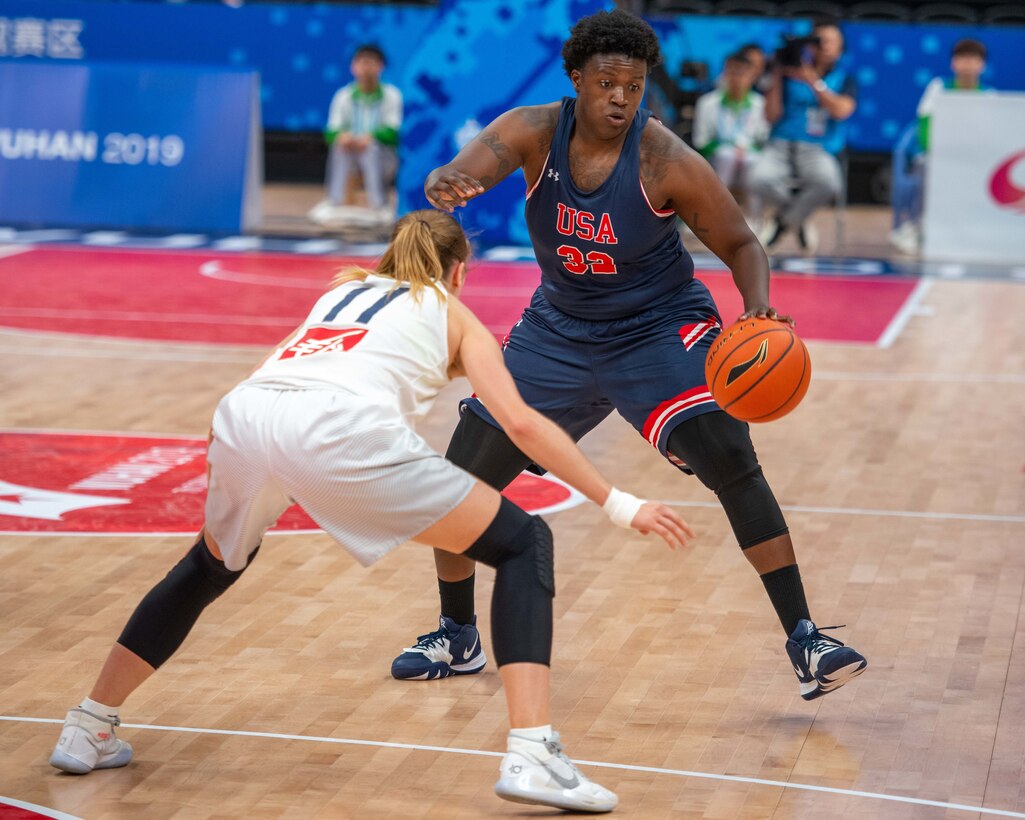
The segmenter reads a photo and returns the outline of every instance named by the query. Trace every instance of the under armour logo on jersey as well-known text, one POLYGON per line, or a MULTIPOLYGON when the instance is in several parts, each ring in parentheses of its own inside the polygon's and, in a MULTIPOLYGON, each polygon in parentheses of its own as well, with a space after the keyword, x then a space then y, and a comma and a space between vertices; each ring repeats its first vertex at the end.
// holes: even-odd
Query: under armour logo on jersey
POLYGON ((555 181, 559 181, 559 172, 555 170, 550 168, 548 172, 547 176, 555 181))

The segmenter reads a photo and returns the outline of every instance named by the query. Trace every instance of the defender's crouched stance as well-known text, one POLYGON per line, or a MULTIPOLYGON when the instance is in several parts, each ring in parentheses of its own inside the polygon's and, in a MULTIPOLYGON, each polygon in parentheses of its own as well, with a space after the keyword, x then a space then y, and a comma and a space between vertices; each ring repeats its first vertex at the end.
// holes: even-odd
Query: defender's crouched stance
POLYGON ((223 398, 215 414, 208 456, 210 471, 205 526, 196 544, 141 601, 112 650, 88 698, 70 710, 50 763, 76 775, 128 764, 132 747, 115 736, 122 702, 178 649, 205 608, 235 583, 256 554, 265 532, 294 501, 365 566, 411 539, 496 569, 491 615, 494 650, 507 698, 511 730, 496 792, 505 799, 584 811, 609 811, 617 805, 616 795, 585 778, 565 755, 550 721, 548 695, 554 585, 552 534, 548 527, 430 449, 412 428, 450 378, 464 374, 487 402, 517 447, 604 508, 616 524, 660 535, 671 547, 684 546, 693 533, 671 510, 657 503, 647 503, 612 488, 559 428, 525 405, 516 390, 492 335, 456 298, 464 282, 469 246, 453 218, 435 211, 417 211, 401 219, 375 273, 348 270, 316 304, 307 320, 245 381, 223 398))

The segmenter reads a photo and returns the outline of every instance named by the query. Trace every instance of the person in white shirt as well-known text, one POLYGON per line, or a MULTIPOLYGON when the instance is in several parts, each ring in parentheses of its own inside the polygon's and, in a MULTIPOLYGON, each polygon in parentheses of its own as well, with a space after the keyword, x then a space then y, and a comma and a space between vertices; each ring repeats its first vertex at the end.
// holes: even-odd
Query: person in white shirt
POLYGON ((980 80, 986 69, 987 49, 981 41, 969 37, 956 42, 951 51, 951 77, 933 77, 926 87, 917 106, 917 138, 903 153, 895 158, 905 179, 907 201, 899 203, 895 196, 893 229, 890 234, 891 243, 904 253, 917 254, 921 244, 921 218, 924 191, 926 158, 929 148, 931 118, 937 101, 941 95, 948 93, 981 93, 992 92, 992 88, 980 80))
POLYGON ((361 174, 368 207, 377 214, 391 221, 393 217, 388 207, 388 186, 395 176, 398 163, 397 153, 403 110, 402 94, 396 86, 380 81, 387 62, 383 52, 377 45, 365 44, 356 49, 350 67, 354 80, 336 92, 330 105, 325 137, 329 147, 327 171, 327 198, 310 212, 310 219, 319 222, 330 221, 332 210, 343 204, 349 179, 356 169, 361 174))
POLYGON ((731 191, 741 195, 748 217, 756 217, 761 209, 752 196, 748 184, 751 169, 763 144, 768 139, 769 127, 765 115, 765 101, 763 96, 751 89, 756 78, 756 68, 745 55, 738 53, 726 58, 720 87, 700 97, 696 106, 692 138, 694 146, 713 166, 718 176, 731 191))
POLYGON ((397 222, 392 241, 374 272, 354 268, 343 272, 299 327, 219 403, 213 421, 208 455, 209 483, 204 526, 194 547, 141 601, 112 649, 89 697, 70 710, 50 763, 60 770, 80 774, 129 764, 132 746, 114 737, 122 702, 177 650, 204 609, 236 581, 256 555, 263 535, 294 501, 361 563, 368 565, 410 539, 496 567, 492 609, 492 642, 507 698, 511 728, 495 792, 505 799, 576 810, 609 811, 619 802, 615 794, 583 777, 563 752, 549 715, 549 669, 552 639, 554 579, 551 531, 547 526, 432 450, 412 427, 451 379, 464 374, 521 451, 605 509, 615 524, 660 535, 672 549, 685 546, 694 533, 672 510, 656 502, 646 502, 613 488, 558 426, 523 403, 493 336, 457 297, 465 282, 469 244, 459 224, 448 214, 427 210, 409 213, 397 222))

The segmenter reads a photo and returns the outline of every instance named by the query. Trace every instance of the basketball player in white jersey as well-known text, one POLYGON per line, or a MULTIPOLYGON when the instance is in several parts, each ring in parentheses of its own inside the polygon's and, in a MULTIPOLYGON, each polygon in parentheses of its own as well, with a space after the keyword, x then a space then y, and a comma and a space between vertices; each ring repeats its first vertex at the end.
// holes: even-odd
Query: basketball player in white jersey
POLYGON ((644 502, 612 487, 559 428, 521 401, 494 337, 457 298, 465 280, 469 245, 453 217, 434 210, 413 212, 402 218, 375 272, 344 271, 298 329, 219 404, 213 421, 208 458, 210 473, 204 527, 196 544, 138 606, 114 646, 88 698, 70 712, 49 763, 63 771, 81 774, 126 765, 133 755, 130 745, 114 737, 122 702, 178 649, 204 608, 234 583, 255 556, 264 533, 294 501, 363 564, 369 565, 408 539, 464 555, 497 568, 492 605, 493 644, 508 703, 511 730, 495 791, 505 799, 584 811, 609 811, 617 805, 617 795, 585 778, 566 757, 550 722, 548 695, 554 587, 551 530, 429 448, 412 427, 451 378, 464 374, 521 451, 604 508, 615 524, 659 535, 674 549, 694 534, 673 511, 656 502, 644 502))

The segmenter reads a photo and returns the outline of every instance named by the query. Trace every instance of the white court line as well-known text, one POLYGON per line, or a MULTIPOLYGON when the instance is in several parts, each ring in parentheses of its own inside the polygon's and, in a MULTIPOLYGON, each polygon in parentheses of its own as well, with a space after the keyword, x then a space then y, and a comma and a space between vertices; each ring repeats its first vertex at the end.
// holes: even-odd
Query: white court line
POLYGON ((814 371, 812 378, 816 380, 845 381, 923 382, 938 383, 1025 383, 1025 374, 999 374, 909 373, 903 374, 899 373, 823 371, 814 371))
POLYGON ((921 302, 931 289, 934 279, 924 276, 915 286, 913 290, 899 310, 893 317, 876 342, 876 346, 880 348, 888 348, 893 344, 903 331, 905 327, 912 317, 918 310, 921 302))
POLYGON ((13 256, 33 250, 34 246, 14 245, 0 245, 0 258, 5 258, 13 256))
MULTIPOLYGON (((1025 515, 978 514, 900 510, 892 510, 794 505, 781 505, 782 510, 793 512, 874 517, 892 517, 937 520, 954 520, 1019 524, 1025 522, 1025 515)), ((658 502, 669 506, 711 508, 719 509, 721 505, 716 502, 662 500, 658 502)))
MULTIPOLYGON (((1025 818, 1025 813, 910 797, 741 776, 596 761, 574 760, 577 765, 620 770, 768 786, 778 788, 808 791, 935 807, 991 815, 1019 818, 1025 818)), ((390 742, 278 733, 121 723, 121 727, 157 731, 262 738, 398 749, 502 758, 504 753, 483 750, 390 742)), ((0 715, 0 721, 54 724, 63 724, 63 719, 21 717, 0 715)))
POLYGON ((211 314, 163 313, 144 311, 121 311, 6 307, 0 309, 0 316, 16 318, 95 319, 109 321, 121 321, 186 324, 208 324, 272 326, 286 325, 295 326, 298 321, 297 316, 279 317, 242 317, 230 314, 211 314))
POLYGON ((8 806, 34 812, 40 815, 58 820, 82 820, 79 817, 58 811, 54 809, 0 795, 0 807, 8 806))
POLYGON ((199 265, 199 274, 206 278, 245 284, 295 288, 322 291, 327 291, 332 277, 326 275, 320 279, 289 278, 280 276, 256 274, 229 270, 222 267, 222 263, 218 260, 212 260, 199 265))
POLYGON ((104 358, 122 360, 167 361, 174 362, 198 362, 224 364, 255 364, 256 360, 255 356, 243 356, 221 355, 214 352, 206 353, 188 353, 132 350, 112 351, 93 351, 78 349, 58 349, 42 348, 29 351, 21 347, 0 345, 0 353, 19 355, 27 353, 34 356, 58 358, 104 358))
MULTIPOLYGON (((253 357, 236 354, 240 347, 267 351, 269 344, 250 344, 233 343, 228 353, 209 342, 172 342, 168 340, 140 339, 45 331, 0 327, 0 335, 88 339, 101 344, 119 344, 127 347, 144 345, 148 348, 118 351, 92 350, 75 347, 38 346, 34 347, 0 346, 0 353, 10 353, 25 356, 83 358, 120 358, 142 360, 181 362, 208 361, 230 364, 239 363, 250 364, 254 362, 253 357), (166 344, 201 347, 206 346, 213 348, 207 353, 156 349, 166 344)), ((912 383, 1025 384, 1025 374, 1003 374, 909 373, 814 371, 813 380, 835 381, 912 383)), ((504 336, 509 327, 488 325, 487 329, 497 337, 504 336)))

